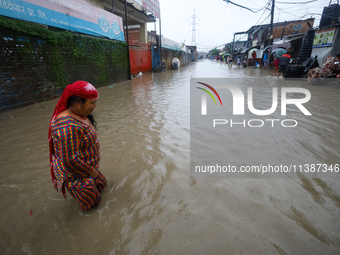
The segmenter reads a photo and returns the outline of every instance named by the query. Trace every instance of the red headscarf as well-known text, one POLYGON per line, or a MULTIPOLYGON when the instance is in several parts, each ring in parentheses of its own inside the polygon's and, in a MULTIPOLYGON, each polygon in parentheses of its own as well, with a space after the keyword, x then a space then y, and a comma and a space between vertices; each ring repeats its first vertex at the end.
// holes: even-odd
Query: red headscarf
POLYGON ((99 96, 97 91, 93 85, 85 81, 77 81, 72 84, 67 85, 62 94, 53 113, 50 123, 49 128, 48 137, 50 153, 50 166, 52 182, 55 188, 56 188, 56 183, 53 168, 52 156, 54 152, 53 144, 51 136, 51 125, 52 123, 59 114, 64 111, 68 108, 67 103, 70 97, 74 95, 83 98, 91 100, 97 100, 99 96))

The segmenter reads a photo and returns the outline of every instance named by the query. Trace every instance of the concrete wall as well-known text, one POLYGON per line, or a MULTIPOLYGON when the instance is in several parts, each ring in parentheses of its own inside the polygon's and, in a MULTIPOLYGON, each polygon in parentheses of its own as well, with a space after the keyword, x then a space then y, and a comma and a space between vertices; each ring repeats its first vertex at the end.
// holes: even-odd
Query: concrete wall
POLYGON ((177 51, 181 50, 183 45, 180 43, 174 41, 167 38, 162 37, 161 40, 162 48, 170 49, 173 50, 177 51))
POLYGON ((171 49, 163 49, 162 47, 162 61, 166 63, 166 67, 167 69, 171 69, 172 67, 171 68, 172 59, 176 57, 177 58, 180 60, 180 66, 182 66, 191 63, 191 54, 187 53, 188 52, 169 50, 171 49))
MULTIPOLYGON (((129 26, 128 32, 129 36, 129 40, 135 40, 140 41, 144 43, 148 43, 148 34, 146 24, 141 24, 139 25, 129 26)), ((126 31, 124 31, 125 41, 127 41, 126 31)))
POLYGON ((104 0, 84 0, 87 2, 93 5, 98 7, 99 8, 104 9, 104 3, 103 5, 104 0))
MULTIPOLYGON (((129 28, 128 30, 129 40, 134 40, 139 41, 140 39, 140 29, 138 28, 129 28)), ((127 39, 126 30, 124 31, 125 41, 127 41, 127 39)))
POLYGON ((146 23, 142 23, 141 25, 140 23, 140 40, 145 43, 149 42, 148 41, 147 29, 147 25, 146 23))
POLYGON ((333 40, 333 45, 332 52, 331 52, 333 56, 338 55, 336 54, 340 54, 340 26, 337 26, 336 33, 333 40))
POLYGON ((57 97, 61 94, 65 86, 78 80, 85 80, 97 87, 103 86, 128 79, 128 74, 127 48, 125 43, 111 40, 107 40, 84 36, 76 35, 70 32, 60 31, 52 31, 43 26, 12 19, 0 16, 0 112, 57 97), (16 30, 20 28, 20 32, 16 30))

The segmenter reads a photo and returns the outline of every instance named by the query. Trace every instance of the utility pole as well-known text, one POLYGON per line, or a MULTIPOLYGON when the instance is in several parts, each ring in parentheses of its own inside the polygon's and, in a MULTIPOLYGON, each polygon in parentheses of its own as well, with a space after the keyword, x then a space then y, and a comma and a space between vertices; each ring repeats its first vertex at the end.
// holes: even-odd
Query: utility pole
POLYGON ((200 18, 195 15, 195 8, 193 11, 193 16, 190 17, 190 18, 192 21, 193 22, 188 25, 193 27, 192 28, 192 30, 191 28, 192 34, 191 45, 194 46, 196 46, 196 31, 199 31, 197 30, 196 29, 196 25, 199 25, 195 22, 200 18))
POLYGON ((272 0, 271 16, 271 21, 270 25, 268 45, 273 45, 273 26, 274 14, 275 0, 272 0))
POLYGON ((234 32, 233 39, 232 47, 231 54, 233 58, 234 56, 234 50, 235 46, 234 48, 235 38, 235 34, 234 32))
POLYGON ((114 7, 114 0, 112 0, 112 8, 111 13, 113 13, 114 7))
POLYGON ((160 66, 162 63, 162 40, 161 25, 161 15, 160 13, 159 22, 159 28, 160 32, 159 37, 159 41, 160 57, 160 66))
POLYGON ((129 45, 129 41, 128 26, 127 9, 127 1, 125 0, 125 21, 126 29, 127 45, 127 49, 128 65, 128 77, 129 75, 128 79, 131 80, 131 71, 130 58, 129 45))

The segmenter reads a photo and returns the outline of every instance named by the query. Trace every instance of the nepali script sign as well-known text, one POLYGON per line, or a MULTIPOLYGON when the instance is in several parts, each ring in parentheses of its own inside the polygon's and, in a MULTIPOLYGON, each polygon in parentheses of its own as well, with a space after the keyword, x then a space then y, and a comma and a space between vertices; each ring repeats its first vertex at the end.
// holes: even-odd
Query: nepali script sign
POLYGON ((157 0, 143 0, 142 7, 151 12, 152 14, 158 18, 160 18, 160 10, 159 1, 157 0))
POLYGON ((95 36, 105 37, 121 41, 125 41, 124 36, 122 18, 90 4, 83 0, 4 0, 0 0, 0 15, 9 17, 61 28, 95 36))

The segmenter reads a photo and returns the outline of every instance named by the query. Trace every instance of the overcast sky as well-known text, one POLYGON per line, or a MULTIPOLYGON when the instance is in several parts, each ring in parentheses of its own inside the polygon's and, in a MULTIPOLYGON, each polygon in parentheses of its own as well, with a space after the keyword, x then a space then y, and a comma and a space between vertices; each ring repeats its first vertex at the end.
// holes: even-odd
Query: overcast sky
MULTIPOLYGON (((232 4, 228 4, 222 0, 160 0, 162 34, 164 37, 180 43, 185 41, 186 45, 191 45, 192 41, 192 17, 195 9, 196 19, 196 43, 199 51, 207 51, 217 46, 220 46, 232 41, 234 33, 248 30, 252 26, 256 24, 270 24, 270 14, 271 4, 268 9, 263 9, 271 0, 231 0, 233 2, 251 9, 255 11, 260 10, 256 13, 243 9, 232 4)), ((319 25, 322 12, 324 7, 329 5, 329 3, 336 4, 338 0, 275 0, 274 22, 279 22, 303 19, 307 19, 311 17, 315 17, 314 27, 319 25), (300 3, 298 4, 284 4, 286 3, 300 3)), ((148 23, 148 30, 154 30, 154 23, 148 23)), ((159 32, 158 21, 155 26, 158 34, 159 32)))

